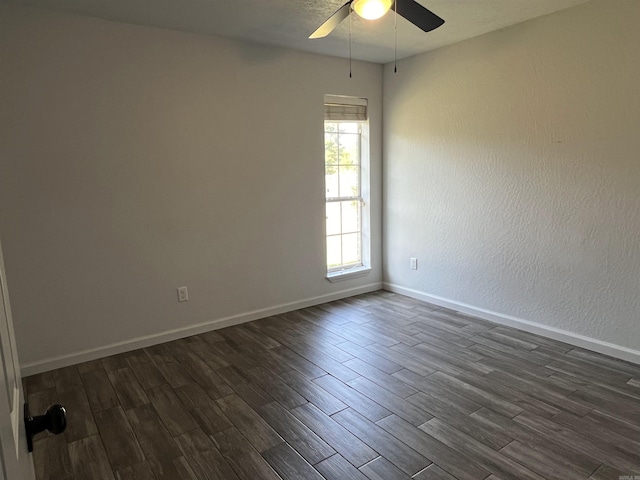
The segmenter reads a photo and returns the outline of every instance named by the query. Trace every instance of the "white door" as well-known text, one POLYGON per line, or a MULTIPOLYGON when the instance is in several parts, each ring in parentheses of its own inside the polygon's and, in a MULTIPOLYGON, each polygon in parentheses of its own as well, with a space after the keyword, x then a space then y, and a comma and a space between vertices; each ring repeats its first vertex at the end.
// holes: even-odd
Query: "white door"
POLYGON ((27 450, 23 411, 24 400, 15 341, 1 246, 0 244, 0 347, 1 351, 0 360, 1 367, 0 380, 0 480, 35 480, 32 456, 27 450))

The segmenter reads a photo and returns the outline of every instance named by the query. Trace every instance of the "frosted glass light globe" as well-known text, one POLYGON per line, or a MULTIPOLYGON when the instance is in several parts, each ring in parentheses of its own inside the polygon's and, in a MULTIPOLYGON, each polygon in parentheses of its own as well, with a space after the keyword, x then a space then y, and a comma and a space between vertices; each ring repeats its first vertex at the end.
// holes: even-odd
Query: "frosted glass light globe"
POLYGON ((353 10, 361 17, 368 20, 375 20, 380 18, 386 14, 392 6, 393 0, 354 0, 352 3, 353 10))

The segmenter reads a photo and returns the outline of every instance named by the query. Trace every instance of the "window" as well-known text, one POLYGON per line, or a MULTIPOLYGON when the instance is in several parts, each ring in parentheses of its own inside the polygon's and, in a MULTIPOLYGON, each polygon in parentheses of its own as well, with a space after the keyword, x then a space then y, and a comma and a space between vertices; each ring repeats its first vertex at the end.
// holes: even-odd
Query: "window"
POLYGON ((368 194, 369 190, 368 145, 368 124, 366 120, 366 101, 362 99, 353 99, 345 97, 338 97, 339 101, 328 101, 325 96, 325 120, 324 124, 325 144, 326 235, 327 272, 330 280, 344 279, 363 274, 369 271, 368 194))

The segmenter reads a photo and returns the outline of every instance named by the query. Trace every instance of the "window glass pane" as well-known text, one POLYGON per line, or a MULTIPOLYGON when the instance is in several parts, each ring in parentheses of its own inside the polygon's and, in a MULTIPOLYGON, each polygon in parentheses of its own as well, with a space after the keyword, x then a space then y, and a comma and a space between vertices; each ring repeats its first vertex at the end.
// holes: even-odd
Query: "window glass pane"
POLYGON ((341 234, 341 219, 340 202, 332 202, 326 204, 326 234, 330 235, 341 234))
POLYGON ((359 135, 355 134, 340 134, 338 138, 339 158, 340 165, 359 165, 359 135))
POLYGON ((360 250, 360 235, 361 234, 357 233, 342 235, 342 258, 343 264, 347 265, 361 263, 360 250))
POLYGON ((330 268, 338 267, 342 264, 341 255, 341 235, 331 236, 327 237, 327 267, 330 268))
POLYGON ((360 178, 359 167, 355 166, 339 166, 339 173, 340 177, 339 182, 339 196, 345 197, 356 196, 360 196, 360 187, 359 189, 360 178))
POLYGON ((339 144, 338 135, 334 133, 325 133, 325 165, 334 165, 338 163, 338 146, 339 144))
MULTIPOLYGON (((325 125, 325 192, 328 199, 336 199, 361 196, 361 152, 360 148, 361 136, 361 124, 357 122, 327 121, 325 125)), ((341 201, 326 202, 326 222, 327 266, 329 270, 339 270, 342 266, 349 267, 362 265, 362 202, 358 200, 345 200, 341 201)))
POLYGON ((338 167, 326 167, 325 185, 326 189, 326 198, 334 197, 338 197, 340 195, 339 188, 338 167))
POLYGON ((341 202, 342 214, 342 233, 349 233, 360 232, 360 213, 361 201, 348 201, 346 202, 341 202))
POLYGON ((355 133, 357 134, 359 130, 359 124, 355 122, 341 122, 336 125, 341 133, 355 133))

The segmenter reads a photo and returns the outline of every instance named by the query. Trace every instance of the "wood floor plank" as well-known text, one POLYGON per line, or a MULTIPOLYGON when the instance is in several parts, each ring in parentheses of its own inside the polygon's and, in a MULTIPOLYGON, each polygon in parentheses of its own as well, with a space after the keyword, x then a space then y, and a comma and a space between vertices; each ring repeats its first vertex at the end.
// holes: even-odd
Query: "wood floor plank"
POLYGON ((413 479, 416 480, 458 480, 435 464, 433 464, 428 467, 414 476, 413 479))
POLYGON ((226 417, 230 419, 232 423, 247 439, 260 454, 271 448, 281 444, 284 440, 245 402, 235 394, 221 399, 215 400, 226 417))
POLYGON ((329 416, 324 413, 311 403, 292 409, 291 413, 352 464, 357 467, 359 467, 372 460, 378 457, 378 453, 329 416))
POLYGON ((400 370, 404 367, 393 362, 359 345, 349 342, 344 342, 336 345, 339 348, 353 355, 359 359, 386 373, 391 374, 400 370))
POLYGON ((144 462, 135 465, 121 468, 114 468, 113 473, 116 480, 156 480, 156 477, 148 463, 144 462))
POLYGON ((281 361, 289 365, 291 369, 297 370, 311 380, 327 374, 328 373, 321 368, 305 359, 286 347, 282 346, 270 349, 269 353, 281 361))
POLYGON ((341 363, 327 355, 323 352, 313 347, 312 347, 293 344, 288 347, 296 353, 328 373, 344 382, 347 382, 359 376, 359 375, 341 363))
POLYGON ((327 375, 315 379, 314 382, 322 388, 370 420, 374 422, 389 415, 391 412, 369 398, 331 376, 327 375))
POLYGON ((537 349, 539 346, 539 344, 534 342, 521 339, 508 334, 504 332, 494 331, 496 330, 492 330, 483 333, 480 335, 486 338, 491 339, 509 346, 519 349, 529 350, 529 351, 537 349))
POLYGON ((508 381, 506 385, 500 381, 487 381, 487 378, 495 379, 494 373, 500 376, 500 372, 491 372, 489 375, 481 376, 468 372, 457 377, 458 379, 495 395, 525 410, 531 411, 539 415, 549 418, 559 413, 561 410, 555 406, 560 403, 563 408, 576 408, 582 410, 584 406, 575 402, 567 401, 563 402, 566 398, 553 395, 546 392, 541 392, 532 385, 528 385, 524 390, 512 388, 508 381), (550 401, 546 404, 540 397, 550 401))
POLYGON ((239 480, 237 476, 218 450, 212 442, 201 429, 195 429, 177 436, 175 440, 192 470, 198 479, 207 480, 215 480, 219 479, 232 480, 239 480))
POLYGON ((56 402, 67 407, 68 426, 64 436, 42 432, 35 437, 34 462, 37 480, 201 480, 205 479, 280 480, 296 479, 445 480, 619 479, 640 474, 640 366, 383 290, 229 327, 23 378, 24 392, 34 415, 56 402))
POLYGON ((155 411, 151 405, 141 405, 125 412, 128 419, 149 464, 156 475, 167 475, 172 472, 176 472, 176 467, 173 463, 173 459, 177 459, 183 455, 177 445, 158 417, 155 411))
POLYGON ((567 353, 574 347, 568 344, 555 340, 554 340, 513 328, 499 325, 494 327, 493 331, 505 334, 511 337, 517 338, 537 344, 537 345, 552 349, 560 353, 567 353))
POLYGON ((468 398, 495 411, 512 417, 522 412, 523 409, 509 402, 498 396, 469 384, 447 374, 441 372, 437 372, 429 376, 429 380, 468 398))
POLYGON ((113 355, 109 357, 106 357, 100 360, 103 367, 107 372, 127 367, 126 359, 127 353, 121 354, 113 355))
POLYGON ((409 324, 406 321, 402 322, 395 318, 391 318, 388 314, 384 314, 379 312, 374 312, 362 318, 367 319, 367 323, 361 325, 362 326, 393 340, 397 343, 400 342, 406 345, 413 346, 421 342, 412 336, 419 331, 406 326, 409 324))
POLYGON ((244 372, 250 380, 266 391, 276 400, 288 410, 307 403, 307 399, 299 394, 274 374, 260 367, 255 368, 244 372))
MULTIPOLYGON (((308 332, 308 326, 304 324, 304 327, 295 328, 295 333, 299 334, 289 340, 300 347, 312 347, 322 352, 322 353, 339 362, 344 362, 354 358, 354 356, 338 348, 334 344, 337 342, 326 341, 323 337, 316 336, 312 333, 308 332)), ((281 316, 287 316, 285 314, 281 316)))
POLYGON ((348 407, 346 404, 317 385, 295 370, 288 371, 279 375, 289 386, 325 413, 325 414, 330 415, 348 407))
POLYGON ((465 372, 472 372, 481 375, 488 373, 494 369, 477 362, 483 358, 469 350, 454 350, 449 352, 428 344, 420 343, 411 348, 415 353, 433 368, 443 372, 453 369, 459 369, 465 372))
POLYGON ((104 369, 101 368, 80 374, 82 379, 91 409, 94 413, 115 407, 119 404, 118 398, 104 369))
POLYGON ((559 456, 555 455, 551 452, 541 453, 515 440, 498 451, 501 453, 541 475, 546 479, 551 480, 582 480, 588 477, 594 471, 581 472, 574 470, 572 465, 567 465, 562 463, 563 459, 559 456))
POLYGON ((417 426, 431 419, 433 416, 421 409, 413 403, 408 402, 402 398, 394 394, 365 378, 361 377, 348 383, 348 385, 400 417, 412 424, 417 426))
POLYGON ((335 450, 287 410, 275 401, 259 408, 258 411, 262 417, 270 424, 272 428, 308 462, 313 465, 335 454, 335 450))
POLYGON ((593 382, 595 380, 605 385, 624 385, 632 376, 628 373, 614 370, 605 366, 599 366, 592 363, 583 361, 565 356, 565 357, 553 358, 551 362, 547 364, 548 368, 573 376, 593 382))
MULTIPOLYGON (((637 411, 637 405, 640 400, 640 396, 635 388, 629 387, 626 383, 615 385, 611 383, 606 384, 597 379, 589 380, 582 377, 568 375, 561 372, 556 372, 547 380, 560 384, 568 389, 574 389, 568 396, 579 391, 585 392, 615 403, 619 400, 629 406, 632 411, 637 411)), ((586 402, 594 407, 593 403, 586 402)), ((579 401, 585 402, 584 399, 579 401)))
POLYGON ((145 462, 134 465, 122 468, 118 468, 114 469, 114 475, 116 480, 155 480, 155 476, 150 466, 145 462))
POLYGON ((381 456, 359 468, 359 470, 365 474, 370 480, 409 480, 412 478, 403 472, 390 462, 381 456))
POLYGON ((417 389, 421 392, 431 397, 440 399, 446 402, 456 409, 465 412, 469 414, 481 408, 482 405, 464 396, 464 394, 459 394, 441 385, 430 380, 429 377, 423 377, 408 370, 402 370, 393 374, 393 376, 417 389))
POLYGON ((138 350, 127 355, 125 360, 129 368, 136 378, 140 386, 145 390, 160 386, 166 383, 166 381, 149 356, 142 350, 138 350))
POLYGON ((327 480, 367 480, 367 477, 356 468, 338 454, 337 454, 317 464, 315 467, 322 475, 327 480))
POLYGON ((121 369, 113 370, 108 372, 108 376, 123 408, 126 410, 140 406, 149 403, 149 398, 137 380, 137 379, 129 367, 121 369))
POLYGON ((74 480, 74 476, 69 455, 67 443, 63 435, 56 436, 52 435, 42 439, 34 446, 33 459, 36 477, 39 480, 74 480))
POLYGON ((357 373, 398 396, 405 398, 418 392, 418 390, 412 387, 392 376, 357 358, 353 358, 352 360, 348 360, 344 364, 357 373))
POLYGON ((280 476, 285 480, 298 480, 302 479, 309 480, 323 480, 323 477, 310 465, 293 449, 287 443, 283 443, 264 452, 263 456, 280 476))
MULTIPOLYGON (((423 376, 429 375, 435 372, 436 370, 418 358, 418 354, 414 354, 410 347, 400 344, 395 345, 389 348, 376 344, 366 346, 367 349, 386 359, 404 367, 404 368, 423 376)), ((463 370, 456 370, 457 373, 461 373, 463 370)))
POLYGON ((502 432, 487 428, 479 421, 454 407, 450 404, 439 399, 420 392, 412 396, 407 398, 407 401, 416 405, 427 412, 463 432, 473 438, 495 450, 499 450, 514 439, 502 432))
POLYGON ((186 344, 191 352, 193 352, 213 370, 216 370, 230 365, 230 363, 221 356, 216 354, 217 349, 216 348, 217 343, 213 338, 220 338, 222 343, 226 340, 221 336, 214 337, 210 334, 214 334, 217 332, 209 332, 200 336, 190 337, 185 340, 186 344))
POLYGON ((544 480, 544 478, 502 454, 497 452, 460 431, 436 418, 435 418, 419 427, 427 434, 443 443, 465 457, 471 458, 477 463, 493 473, 503 478, 509 478, 535 480, 544 480))
POLYGON ((221 398, 234 392, 214 371, 196 354, 188 348, 187 342, 184 351, 176 355, 176 359, 185 370, 189 377, 193 378, 195 382, 207 391, 210 395, 221 398))
MULTIPOLYGON (((446 341, 462 347, 467 347, 475 343, 469 340, 470 335, 465 332, 458 329, 449 330, 450 326, 445 323, 439 322, 435 322, 428 318, 427 314, 421 314, 413 319, 415 321, 410 325, 414 328, 420 331, 420 333, 446 341)), ((421 336, 415 337, 421 339, 421 336)), ((422 340, 426 343, 429 343, 425 340, 422 340)))
POLYGON ((392 415, 376 423, 383 429, 416 451, 418 451, 431 461, 427 464, 433 463, 450 472, 460 480, 484 479, 490 472, 472 460, 459 453, 442 442, 428 434, 422 429, 414 426, 394 415, 392 415))
POLYGON ((144 349, 151 359, 156 367, 160 372, 166 382, 174 388, 180 386, 193 383, 194 379, 182 368, 180 364, 170 352, 171 351, 169 347, 165 345, 161 345, 144 349))
POLYGON ((593 471, 601 462, 586 454, 578 450, 572 445, 565 442, 561 439, 545 436, 536 430, 521 424, 507 417, 503 416, 488 409, 483 408, 470 416, 473 420, 481 422, 488 428, 502 433, 511 437, 520 443, 525 444, 528 448, 551 458, 555 455, 559 456, 562 460, 557 463, 560 465, 566 464, 571 466, 570 468, 576 471, 593 471))
POLYGON ((280 478, 269 464, 258 453, 247 441, 237 429, 234 427, 218 432, 210 437, 227 462, 241 479, 280 480, 280 478))
POLYGON ((244 335, 251 339, 256 343, 267 349, 274 348, 282 345, 281 344, 268 336, 263 335, 260 330, 256 328, 255 322, 251 322, 237 326, 242 330, 244 335))
POLYGON ((261 406, 270 403, 276 399, 259 386, 253 383, 239 383, 232 386, 234 392, 248 404, 251 408, 256 409, 261 406))
POLYGON ((616 445, 616 450, 623 455, 627 455, 630 460, 640 458, 640 443, 629 438, 602 428, 588 419, 563 412, 553 417, 553 422, 570 429, 582 435, 590 438, 594 443, 603 440, 609 444, 616 445))
POLYGON ((636 376, 640 378, 640 365, 634 364, 620 359, 614 358, 595 352, 580 348, 574 347, 563 357, 566 361, 570 357, 585 361, 592 365, 606 367, 614 371, 623 372, 632 377, 636 376))
POLYGON ((519 357, 515 357, 482 345, 475 344, 468 349, 483 356, 481 363, 490 367, 494 370, 499 370, 518 375, 524 371, 540 377, 547 377, 553 374, 555 371, 540 365, 526 361, 519 357))
POLYGON ((237 344, 230 340, 227 340, 223 342, 217 342, 212 345, 216 356, 220 357, 229 364, 233 365, 242 370, 247 370, 260 365, 260 361, 257 356, 251 354, 252 351, 260 351, 260 346, 254 343, 250 344, 249 343, 237 344))
POLYGON ((91 478, 109 480, 114 480, 113 472, 99 435, 93 435, 93 436, 82 438, 73 442, 68 445, 71 468, 75 478, 91 478))
POLYGON ((624 420, 607 413, 595 409, 585 416, 592 422, 603 428, 623 436, 635 442, 640 442, 640 425, 635 425, 624 420))
POLYGON ((514 421, 537 431, 545 436, 561 440, 570 445, 577 450, 583 452, 602 463, 606 463, 621 470, 635 469, 638 465, 638 459, 630 460, 626 455, 619 452, 612 446, 604 444, 598 445, 593 443, 586 437, 554 422, 534 415, 528 412, 524 412, 514 417, 514 421))
POLYGON ((52 372, 56 390, 60 393, 83 389, 83 384, 78 370, 76 366, 71 366, 55 370, 52 372))
POLYGON ((160 419, 172 436, 176 436, 194 429, 199 426, 186 407, 180 400, 173 389, 169 385, 165 385, 149 390, 147 393, 151 403, 160 419))
POLYGON ((627 399, 617 396, 603 396, 590 391, 577 390, 568 397, 570 399, 585 402, 594 406, 594 408, 598 408, 630 422, 634 424, 640 424, 640 403, 631 399, 627 399))
POLYGON ((601 465, 589 478, 589 480, 634 480, 634 471, 621 471, 607 465, 601 465))
POLYGON ((163 464, 155 467, 154 473, 157 480, 200 480, 185 457, 181 456, 163 464))
POLYGON ((29 376, 23 379, 25 384, 26 394, 36 393, 40 391, 55 388, 56 384, 54 378, 53 371, 49 371, 29 376))
POLYGON ((403 472, 411 476, 433 463, 415 450, 407 447, 407 445, 391 434, 387 430, 372 422, 351 408, 337 413, 332 416, 335 420, 392 463, 403 472))
POLYGON ((228 429, 232 426, 229 420, 223 413, 216 403, 205 392, 198 384, 192 384, 175 388, 175 393, 197 424, 207 435, 212 435, 220 431, 228 429))
POLYGON ((121 469, 139 464, 145 461, 145 457, 127 418, 122 408, 119 406, 114 408, 101 411, 95 414, 95 418, 103 445, 104 445, 107 456, 114 470, 121 469))

